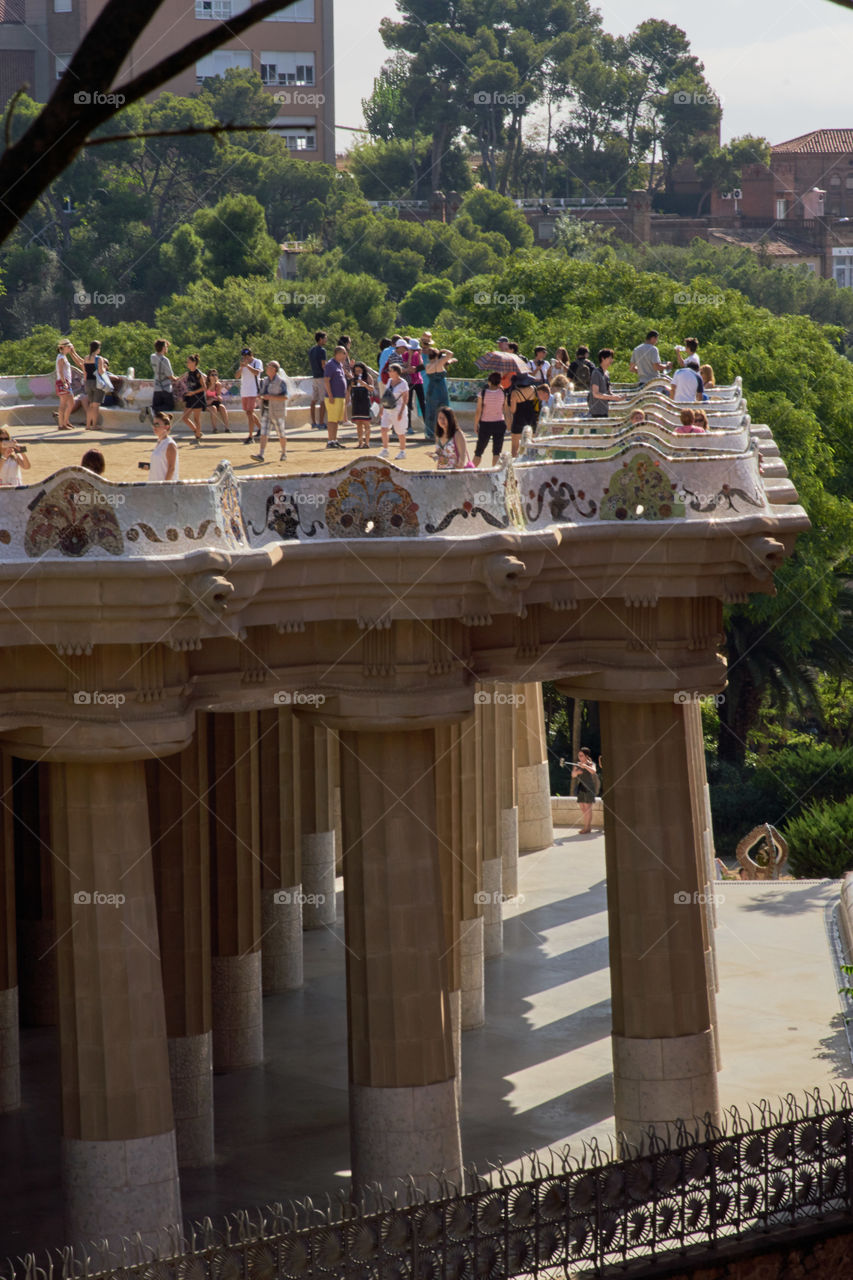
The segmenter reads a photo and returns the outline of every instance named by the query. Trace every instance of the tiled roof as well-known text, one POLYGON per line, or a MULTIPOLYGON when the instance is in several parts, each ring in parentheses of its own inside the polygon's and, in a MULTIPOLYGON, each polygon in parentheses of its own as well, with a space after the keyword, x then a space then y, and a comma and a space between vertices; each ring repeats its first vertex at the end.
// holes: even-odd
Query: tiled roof
POLYGON ((812 244, 801 238, 774 230, 772 234, 753 231, 732 230, 720 228, 709 228, 708 234, 716 242, 722 242, 749 248, 758 251, 763 248, 769 256, 782 258, 810 256, 815 256, 817 251, 812 244))
POLYGON ((853 153, 853 127, 843 129, 825 129, 813 131, 790 140, 773 146, 770 150, 774 153, 799 153, 832 155, 844 153, 853 153))

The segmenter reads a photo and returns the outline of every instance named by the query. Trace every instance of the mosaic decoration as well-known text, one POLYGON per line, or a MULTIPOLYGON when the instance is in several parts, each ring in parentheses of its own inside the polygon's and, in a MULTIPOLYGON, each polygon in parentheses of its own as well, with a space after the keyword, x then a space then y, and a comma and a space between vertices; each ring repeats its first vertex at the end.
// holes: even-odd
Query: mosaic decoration
POLYGON ((683 484, 678 491, 678 496, 691 510, 701 513, 707 513, 714 512, 721 505, 725 505, 726 509, 738 511, 735 501, 737 499, 755 508, 760 508, 764 505, 759 494, 752 496, 742 489, 723 484, 718 492, 712 495, 699 495, 688 489, 683 484))
POLYGON ((427 523, 424 527, 427 534, 442 533, 458 516, 464 519, 476 517, 480 517, 494 528, 504 529, 508 527, 509 521, 508 517, 498 518, 483 508, 475 505, 471 501, 466 501, 460 506, 454 508, 447 512, 438 524, 427 523))
POLYGON ((285 493, 281 485, 276 485, 267 500, 263 526, 260 529, 250 523, 251 531, 258 537, 266 530, 275 532, 284 540, 298 540, 299 536, 313 537, 318 529, 324 528, 323 522, 318 520, 313 521, 308 525, 303 524, 300 506, 293 497, 285 493))
POLYGON ((217 470, 220 474, 218 478, 220 489, 219 506, 226 534, 230 535, 236 543, 247 543, 247 533, 240 503, 240 491, 238 483, 229 465, 219 464, 217 470))
MULTIPOLYGON (((208 519, 202 522, 197 531, 188 525, 182 531, 171 526, 165 530, 165 539, 171 542, 177 542, 181 535, 191 541, 201 540, 212 525, 214 536, 222 537, 222 530, 216 526, 212 520, 208 519)), ((140 521, 126 531, 128 541, 137 542, 141 532, 148 541, 162 544, 163 540, 149 524, 140 521)))
POLYGON ((363 466, 353 466, 348 476, 329 491, 326 515, 328 531, 335 537, 417 537, 420 532, 417 506, 408 490, 395 482, 390 467, 368 464, 363 466))
POLYGON ((58 483, 51 491, 41 490, 29 505, 31 515, 27 523, 24 540, 26 555, 36 558, 56 549, 67 557, 80 558, 95 547, 117 556, 124 552, 123 538, 115 512, 104 500, 104 495, 85 479, 75 477, 58 483))
POLYGON ((677 487, 658 463, 647 452, 639 451, 612 476, 601 503, 600 518, 604 520, 666 520, 686 516, 685 506, 675 491, 677 487))
POLYGON ((510 464, 506 469, 505 492, 506 508, 509 524, 520 531, 526 530, 525 514, 517 477, 514 467, 510 464))
POLYGON ((587 519, 594 517, 598 507, 593 499, 587 500, 584 490, 575 491, 567 481, 559 481, 558 477, 554 476, 540 485, 538 491, 530 489, 526 506, 527 519, 532 522, 538 520, 546 504, 553 521, 565 521, 569 508, 573 506, 580 516, 587 519), (587 502, 587 510, 579 504, 587 502), (532 503, 536 504, 534 511, 532 503))

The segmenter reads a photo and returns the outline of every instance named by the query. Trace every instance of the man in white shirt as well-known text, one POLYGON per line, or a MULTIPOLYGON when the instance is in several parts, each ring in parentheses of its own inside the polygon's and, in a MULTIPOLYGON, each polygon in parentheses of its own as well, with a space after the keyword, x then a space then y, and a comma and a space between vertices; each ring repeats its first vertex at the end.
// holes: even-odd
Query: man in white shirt
POLYGON ((694 403, 702 398, 704 390, 704 383, 698 371, 699 367, 698 356, 690 355, 686 359, 682 368, 676 370, 672 377, 671 398, 677 403, 694 403))
POLYGON ((548 382, 550 370, 550 363, 547 359, 547 349, 543 346, 537 346, 534 350, 533 358, 529 363, 529 367, 531 375, 537 382, 548 382))
POLYGON ((630 367, 637 376, 637 386, 641 387, 660 374, 666 372, 668 366, 660 360, 660 354, 658 350, 658 343, 659 335, 657 331, 652 330, 647 333, 645 342, 635 347, 632 353, 630 367))
POLYGON ((253 356, 251 349, 245 347, 241 352, 241 359, 239 369, 241 380, 241 403, 243 410, 246 414, 249 434, 243 444, 251 444, 255 433, 260 434, 260 421, 256 411, 258 400, 260 384, 260 376, 263 372, 263 366, 260 360, 253 356))

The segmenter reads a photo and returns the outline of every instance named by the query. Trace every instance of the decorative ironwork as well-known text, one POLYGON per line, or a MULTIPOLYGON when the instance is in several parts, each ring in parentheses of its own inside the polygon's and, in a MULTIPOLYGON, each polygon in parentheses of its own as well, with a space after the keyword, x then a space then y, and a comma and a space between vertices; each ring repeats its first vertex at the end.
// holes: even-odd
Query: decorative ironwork
POLYGON ((586 1274, 613 1267, 630 1274, 632 1264, 677 1258, 691 1248, 713 1249, 761 1233, 780 1233, 848 1215, 853 1209, 853 1100, 843 1082, 827 1101, 816 1090, 803 1101, 791 1094, 775 1106, 763 1100, 743 1115, 733 1106, 719 1128, 706 1120, 692 1128, 680 1121, 662 1134, 650 1130, 641 1147, 612 1143, 606 1153, 594 1139, 574 1158, 569 1151, 527 1158, 520 1175, 494 1165, 486 1175, 470 1168, 462 1194, 438 1176, 429 1192, 403 1182, 392 1198, 372 1189, 357 1205, 343 1196, 320 1207, 310 1202, 233 1213, 218 1227, 209 1219, 164 1231, 156 1249, 136 1237, 111 1250, 103 1242, 83 1250, 65 1248, 45 1256, 32 1254, 0 1264, 0 1280, 262 1280, 290 1280, 321 1276, 344 1280, 383 1280, 396 1275, 428 1280, 571 1274, 577 1266, 586 1274))

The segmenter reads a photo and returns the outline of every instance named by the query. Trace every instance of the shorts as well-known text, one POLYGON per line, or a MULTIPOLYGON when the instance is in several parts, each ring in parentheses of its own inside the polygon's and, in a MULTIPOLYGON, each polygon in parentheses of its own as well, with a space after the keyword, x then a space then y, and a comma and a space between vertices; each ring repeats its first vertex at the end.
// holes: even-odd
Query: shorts
POLYGON ((276 414, 263 413, 261 419, 261 434, 268 435, 271 433, 276 433, 280 439, 284 439, 286 431, 286 414, 280 412, 276 414))
POLYGON ((337 397, 331 400, 325 399, 324 401, 327 419, 331 423, 341 423, 344 419, 346 402, 345 397, 337 397))
POLYGON ((106 394, 105 390, 99 387, 94 379, 87 379, 85 383, 85 391, 89 402, 100 405, 103 404, 104 398, 106 394))
POLYGON ((325 382, 324 378, 313 377, 312 382, 312 400, 316 402, 326 399, 325 382))
POLYGON ((241 403, 242 409, 247 413, 252 413, 255 411, 258 401, 258 396, 251 396, 249 397, 241 397, 241 403))
POLYGON ((219 408, 223 407, 223 403, 221 399, 217 397, 212 398, 208 397, 207 400, 207 404, 208 408, 219 408))
POLYGON ((482 457, 490 440, 492 441, 493 456, 499 456, 503 446, 506 433, 506 424, 504 420, 491 422, 479 422, 477 440, 475 451, 475 457, 482 457))
POLYGON ((185 397, 185 408, 188 410, 203 410, 206 406, 206 398, 204 393, 195 393, 185 397))
POLYGON ((152 413, 170 412, 174 412, 175 408, 174 396, 171 391, 158 390, 154 389, 152 399, 152 413))

